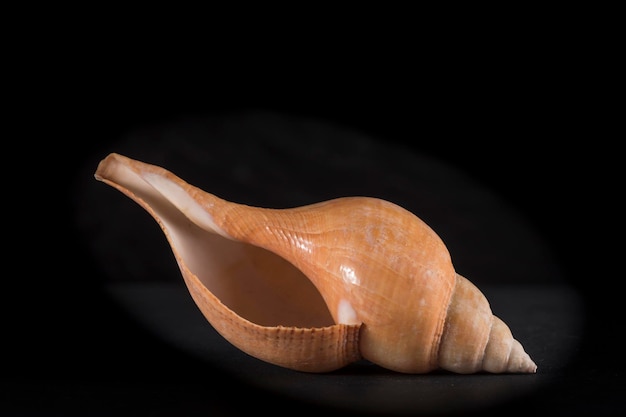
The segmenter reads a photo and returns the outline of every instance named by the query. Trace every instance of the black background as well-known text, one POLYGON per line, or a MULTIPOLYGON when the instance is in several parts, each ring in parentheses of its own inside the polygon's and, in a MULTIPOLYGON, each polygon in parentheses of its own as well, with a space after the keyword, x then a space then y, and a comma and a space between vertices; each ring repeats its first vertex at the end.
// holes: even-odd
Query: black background
MULTIPOLYGON (((230 53, 219 53, 210 47, 161 56, 156 46, 147 53, 141 41, 121 51, 108 50, 105 42, 69 50, 47 48, 42 60, 48 69, 31 71, 16 107, 27 108, 14 141, 18 150, 4 154, 8 165, 6 207, 19 214, 6 225, 21 230, 8 241, 4 324, 3 410, 10 414, 77 415, 132 411, 134 415, 158 415, 174 410, 184 415, 215 415, 243 410, 222 397, 210 411, 196 409, 206 388, 194 372, 194 360, 155 341, 127 322, 124 312, 114 307, 94 283, 103 281, 75 226, 71 191, 85 160, 99 160, 126 131, 188 115, 217 115, 254 109, 315 118, 346 126, 383 141, 401 143, 418 153, 438 158, 463 171, 523 213, 551 247, 568 280, 583 295, 586 305, 585 340, 571 369, 571 380, 549 397, 538 395, 537 401, 512 405, 520 413, 540 410, 551 413, 612 415, 624 410, 622 395, 624 369, 618 337, 624 327, 617 312, 622 271, 612 266, 619 258, 620 236, 615 197, 623 191, 615 183, 617 150, 604 128, 615 112, 595 95, 605 87, 601 73, 584 70, 595 55, 590 47, 580 56, 581 39, 565 40, 557 35, 542 40, 518 38, 491 44, 458 40, 442 51, 419 47, 371 49, 348 42, 330 52, 309 48, 279 50, 272 56, 260 45, 230 53), (132 344, 111 336, 122 333, 132 335, 132 344), (170 403, 167 397, 181 400, 170 403)), ((243 391, 235 395, 241 402, 248 401, 260 410, 286 412, 299 404, 243 391)), ((219 393, 241 389, 225 375, 219 393)))

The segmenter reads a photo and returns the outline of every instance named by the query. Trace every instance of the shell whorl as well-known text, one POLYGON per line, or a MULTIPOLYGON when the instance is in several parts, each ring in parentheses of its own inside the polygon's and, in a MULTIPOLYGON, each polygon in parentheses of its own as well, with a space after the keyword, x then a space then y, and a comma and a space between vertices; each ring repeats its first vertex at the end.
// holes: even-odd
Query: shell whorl
POLYGON ((463 276, 457 274, 455 288, 448 309, 440 345, 438 361, 441 368, 458 373, 473 373, 483 371, 494 373, 535 373, 537 368, 535 364, 524 350, 519 342, 514 339, 508 326, 499 318, 493 314, 486 298, 478 288, 463 276))
POLYGON ((160 225, 170 244, 192 297, 212 326, 235 346, 255 357, 281 366, 312 372, 323 372, 339 368, 362 357, 389 369, 409 373, 424 373, 439 368, 459 373, 490 372, 536 372, 536 366, 504 323, 493 314, 485 297, 472 283, 455 272, 446 246, 432 229, 409 211, 387 201, 366 197, 346 197, 290 209, 272 209, 248 206, 224 200, 189 184, 165 169, 112 153, 99 164, 95 177, 122 191, 148 211, 160 225), (256 313, 250 299, 239 300, 228 287, 236 284, 236 278, 221 283, 218 276, 232 274, 234 269, 244 270, 235 274, 251 286, 280 286, 282 293, 273 296, 273 304, 284 303, 277 314, 265 307, 256 313), (295 314, 293 323, 282 324, 278 316, 299 308, 310 309, 310 315, 295 314), (261 270, 273 271, 262 275, 261 270))

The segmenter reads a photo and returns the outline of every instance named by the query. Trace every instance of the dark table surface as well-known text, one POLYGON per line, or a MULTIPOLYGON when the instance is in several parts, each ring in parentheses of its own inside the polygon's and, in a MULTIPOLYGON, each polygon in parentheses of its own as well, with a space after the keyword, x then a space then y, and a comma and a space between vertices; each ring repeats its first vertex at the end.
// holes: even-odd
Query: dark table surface
MULTIPOLYGON (((8 241, 19 259, 19 274, 12 273, 5 293, 3 369, 1 374, 0 415, 125 416, 205 416, 265 414, 284 415, 307 411, 345 415, 483 415, 489 410, 501 415, 623 415, 624 364, 620 338, 623 332, 620 270, 610 264, 622 256, 606 234, 619 238, 617 223, 609 216, 617 205, 600 198, 620 193, 616 187, 608 195, 597 186, 612 179, 588 168, 593 140, 587 148, 548 146, 563 126, 578 126, 565 115, 555 114, 547 102, 534 102, 533 112, 510 100, 476 108, 467 100, 455 106, 442 99, 417 112, 392 102, 352 99, 324 101, 286 100, 276 109, 254 103, 229 107, 215 98, 203 113, 172 105, 184 101, 127 95, 115 100, 117 106, 77 107, 64 126, 74 145, 56 140, 38 150, 45 162, 37 167, 37 187, 22 188, 37 204, 9 204, 13 208, 36 213, 25 222, 33 232, 8 241), (162 233, 153 220, 125 196, 92 178, 98 162, 110 152, 117 152, 168 168, 191 183, 226 198, 250 204, 278 207, 301 205, 343 195, 370 195, 388 199, 418 214, 444 239, 456 268, 485 292, 495 313, 502 317, 538 364, 535 375, 457 375, 441 372, 424 375, 407 375, 390 372, 363 361, 327 375, 306 374, 275 367, 245 355, 217 336, 190 300, 162 233), (552 116, 539 118, 538 107, 552 116)), ((97 97, 112 97, 104 87, 97 97)))
POLYGON ((492 409, 512 401, 532 401, 535 395, 549 392, 565 382, 565 370, 574 358, 583 338, 583 305, 579 295, 567 286, 492 286, 482 289, 490 301, 493 311, 508 324, 538 365, 538 373, 530 375, 499 375, 483 374, 467 376, 444 372, 436 372, 426 375, 408 375, 391 372, 363 360, 332 373, 318 374, 296 372, 268 364, 251 357, 233 347, 210 326, 196 307, 183 284, 165 283, 113 284, 107 288, 113 298, 128 311, 133 321, 153 334, 158 341, 172 346, 196 360, 198 377, 205 373, 207 379, 212 379, 211 373, 217 371, 230 375, 249 391, 265 392, 278 401, 282 398, 300 402, 303 407, 313 406, 329 410, 387 415, 403 414, 474 413, 492 409))

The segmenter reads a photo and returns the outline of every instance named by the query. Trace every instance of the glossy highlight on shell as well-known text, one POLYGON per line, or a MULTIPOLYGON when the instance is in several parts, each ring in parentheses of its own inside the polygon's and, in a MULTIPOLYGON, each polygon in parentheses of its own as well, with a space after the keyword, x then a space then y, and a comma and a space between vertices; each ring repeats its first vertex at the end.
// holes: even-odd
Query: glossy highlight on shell
POLYGON ((191 297, 210 324, 229 342, 247 354, 275 365, 306 372, 330 372, 363 358, 391 370, 407 373, 425 373, 439 369, 465 374, 480 372, 501 373, 535 373, 537 367, 503 321, 493 315, 487 300, 477 287, 454 270, 448 250, 437 234, 417 216, 393 203, 372 197, 344 197, 300 207, 279 209, 255 207, 227 201, 189 184, 164 168, 112 153, 99 163, 94 178, 119 190, 146 210, 157 222, 169 243, 191 297))

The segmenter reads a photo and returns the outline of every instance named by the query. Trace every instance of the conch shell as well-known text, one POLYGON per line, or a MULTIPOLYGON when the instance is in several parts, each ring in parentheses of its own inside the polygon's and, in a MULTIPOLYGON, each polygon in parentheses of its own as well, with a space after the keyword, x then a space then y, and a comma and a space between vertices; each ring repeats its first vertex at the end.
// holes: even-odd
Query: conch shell
POLYGON ((480 372, 501 373, 536 373, 536 366, 504 322, 493 314, 486 298, 474 284, 455 272, 448 250, 437 234, 414 214, 390 202, 371 197, 345 197, 295 208, 275 209, 254 207, 227 201, 191 185, 164 168, 112 153, 100 162, 94 177, 117 189, 143 207, 157 222, 167 238, 191 296, 207 320, 225 339, 244 352, 263 361, 299 371, 326 372, 338 369, 363 358, 388 369, 405 373, 425 373, 439 369, 464 374, 480 372))

